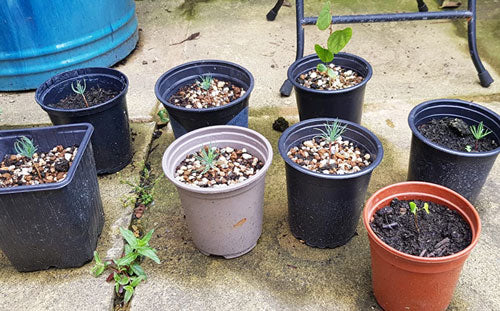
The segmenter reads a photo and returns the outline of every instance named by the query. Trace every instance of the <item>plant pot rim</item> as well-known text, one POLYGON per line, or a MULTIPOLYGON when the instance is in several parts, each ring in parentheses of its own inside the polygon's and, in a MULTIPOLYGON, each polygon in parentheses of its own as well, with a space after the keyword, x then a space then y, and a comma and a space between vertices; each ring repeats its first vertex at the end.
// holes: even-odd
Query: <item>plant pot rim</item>
POLYGON ((74 177, 77 168, 81 161, 84 152, 87 148, 91 136, 95 128, 89 123, 74 123, 64 125, 52 126, 37 128, 17 129, 1 131, 1 132, 14 134, 22 130, 30 131, 39 129, 43 130, 63 128, 68 129, 86 127, 86 132, 78 148, 77 154, 67 173, 66 178, 60 182, 39 184, 37 185, 25 185, 21 186, 0 188, 0 195, 9 194, 39 191, 57 190, 63 188, 69 184, 74 177))
POLYGON ((116 99, 126 94, 128 90, 129 81, 126 75, 116 69, 104 67, 87 67, 83 68, 73 69, 58 74, 48 79, 37 88, 35 94, 35 101, 46 111, 64 113, 82 113, 82 115, 91 114, 108 109, 119 103, 116 99), (44 85, 48 82, 61 76, 69 74, 70 72, 87 71, 91 71, 95 70, 108 72, 107 73, 97 72, 83 73, 82 76, 111 76, 115 78, 122 77, 123 81, 118 80, 124 84, 124 88, 114 97, 104 102, 94 106, 75 109, 69 109, 57 108, 47 105, 40 100, 41 97, 56 85, 64 83, 75 77, 70 77, 52 84, 49 88, 45 88, 43 94, 40 87, 44 85))
POLYGON ((238 64, 231 62, 222 60, 208 59, 204 59, 202 60, 198 60, 185 63, 182 64, 170 69, 158 78, 155 84, 155 94, 157 98, 166 108, 179 111, 194 113, 198 113, 213 112, 229 108, 238 104, 247 99, 250 95, 254 87, 254 78, 252 74, 245 68, 238 64), (209 64, 218 65, 229 65, 235 67, 239 70, 246 74, 249 78, 250 82, 248 89, 249 90, 245 90, 245 94, 237 99, 227 104, 218 107, 204 108, 199 109, 187 108, 179 106, 174 105, 168 102, 168 99, 163 98, 162 94, 160 92, 160 87, 166 77, 175 73, 180 70, 184 69, 198 65, 211 65, 209 64))
MULTIPOLYGON (((386 251, 400 258, 417 263, 444 263, 454 261, 464 256, 467 256, 477 244, 481 231, 481 223, 479 214, 471 203, 460 194, 450 189, 440 185, 426 182, 412 181, 407 181, 389 185, 375 192, 367 201, 363 210, 363 223, 370 238, 380 247, 386 251), (373 207, 380 201, 379 194, 391 188, 404 186, 406 190, 391 196, 396 197, 408 193, 412 193, 411 187, 416 185, 438 188, 442 191, 446 192, 451 195, 458 197, 463 200, 465 204, 463 207, 470 209, 478 224, 477 230, 475 235, 473 234, 471 243, 467 247, 460 251, 451 255, 439 257, 422 257, 408 254, 400 251, 390 246, 383 241, 375 234, 370 225, 371 221, 370 221, 376 211, 373 207)), ((461 212, 457 211, 467 222, 473 233, 472 225, 461 212)), ((428 194, 431 196, 437 197, 436 195, 428 194)), ((379 210, 381 207, 376 209, 379 210)))
POLYGON ((448 104, 451 106, 470 107, 476 110, 482 110, 487 112, 496 117, 500 124, 500 115, 489 109, 480 105, 467 101, 456 99, 436 99, 434 100, 426 101, 415 106, 410 112, 408 118, 408 124, 413 134, 425 144, 433 148, 452 155, 457 156, 472 158, 489 157, 500 153, 500 147, 486 152, 474 152, 458 151, 440 145, 431 141, 421 134, 417 128, 414 120, 417 113, 426 108, 434 106, 437 104, 448 104))
POLYGON ((164 173, 169 180, 177 187, 188 191, 206 195, 211 194, 216 194, 232 192, 244 188, 265 177, 266 173, 272 162, 273 156, 273 150, 271 145, 267 139, 261 134, 256 131, 244 127, 229 125, 216 125, 214 126, 205 127, 189 132, 173 141, 165 151, 162 158, 162 166, 164 173), (219 187, 215 188, 211 187, 203 188, 178 181, 175 177, 175 168, 169 170, 167 164, 168 160, 167 157, 171 151, 180 145, 194 138, 203 132, 217 132, 221 130, 237 132, 241 132, 257 136, 265 145, 268 151, 268 158, 264 163, 264 165, 257 173, 246 180, 235 184, 224 187, 219 187))
MULTIPOLYGON (((368 72, 367 75, 363 77, 363 81, 356 85, 346 88, 338 90, 318 90, 306 87, 299 84, 296 80, 292 73, 298 65, 304 62, 314 58, 319 60, 319 57, 315 54, 311 54, 303 57, 299 59, 292 63, 288 69, 287 74, 288 80, 292 83, 294 87, 302 90, 308 92, 319 94, 339 94, 349 92, 362 87, 371 79, 373 71, 372 66, 363 58, 354 54, 344 52, 340 52, 334 55, 337 57, 346 57, 354 59, 360 62, 368 68, 368 72)), ((335 58, 329 63, 335 63, 335 58)))
POLYGON ((381 162, 384 154, 382 144, 378 138, 369 130, 363 126, 357 123, 341 119, 331 118, 314 118, 301 121, 291 126, 283 132, 278 141, 279 152, 285 163, 289 165, 296 170, 303 173, 314 177, 332 180, 339 180, 355 178, 369 173, 375 169, 381 162), (367 167, 358 172, 340 175, 338 174, 325 174, 312 171, 302 167, 293 161, 287 156, 288 150, 284 150, 280 147, 285 145, 282 143, 290 133, 297 128, 309 123, 319 122, 333 121, 337 120, 343 124, 348 124, 366 133, 370 133, 372 137, 375 140, 377 148, 377 152, 375 160, 367 167))

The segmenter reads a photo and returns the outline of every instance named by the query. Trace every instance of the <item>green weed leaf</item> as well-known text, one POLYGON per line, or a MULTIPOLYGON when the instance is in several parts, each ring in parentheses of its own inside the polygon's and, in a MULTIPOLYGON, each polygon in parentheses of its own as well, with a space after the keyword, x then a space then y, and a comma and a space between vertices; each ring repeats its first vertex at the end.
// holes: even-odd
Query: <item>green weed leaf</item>
POLYGON ((352 36, 352 30, 349 26, 347 28, 333 32, 329 37, 327 43, 328 49, 331 53, 336 54, 340 52, 347 44, 350 40, 352 36))
POLYGON ((334 57, 332 53, 327 49, 325 49, 318 44, 315 45, 315 50, 317 55, 323 63, 328 63, 332 61, 334 57))
POLYGON ((328 70, 326 69, 328 69, 326 65, 322 63, 319 63, 316 68, 318 68, 316 69, 320 72, 324 72, 328 70))
POLYGON ((134 293, 134 288, 131 286, 126 286, 124 288, 125 290, 124 301, 126 305, 130 300, 134 293))
POLYGON ((139 239, 139 244, 140 246, 144 246, 148 245, 148 243, 150 240, 154 231, 154 229, 150 230, 140 241, 139 239))
POLYGON ((142 247, 138 249, 137 248, 137 252, 142 255, 151 259, 157 263, 160 264, 160 260, 155 252, 152 248, 148 247, 142 247))
POLYGON ((331 22, 332 16, 331 18, 330 9, 331 5, 330 1, 325 1, 325 2, 322 9, 319 14, 316 24, 316 25, 320 30, 324 30, 328 28, 331 22))
POLYGON ((426 202, 425 201, 423 208, 427 214, 430 214, 429 207, 428 203, 426 202))
POLYGON ((138 253, 134 252, 132 252, 115 261, 116 264, 120 266, 127 266, 134 262, 138 256, 138 253))
POLYGON ((135 263, 130 266, 131 270, 135 273, 135 275, 143 277, 143 279, 147 279, 147 276, 145 272, 141 266, 139 264, 135 263))
POLYGON ((132 231, 120 227, 120 231, 123 237, 132 248, 137 248, 138 244, 137 238, 135 236, 132 231))
POLYGON ((335 78, 336 76, 336 74, 332 68, 328 68, 327 73, 330 78, 335 78))

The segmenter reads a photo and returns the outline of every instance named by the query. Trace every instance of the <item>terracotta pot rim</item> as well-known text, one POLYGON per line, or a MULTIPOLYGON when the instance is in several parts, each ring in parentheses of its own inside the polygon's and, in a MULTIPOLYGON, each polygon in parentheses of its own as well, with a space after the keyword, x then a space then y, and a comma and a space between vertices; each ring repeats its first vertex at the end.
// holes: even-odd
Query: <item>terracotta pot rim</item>
MULTIPOLYGON (((422 263, 444 263, 454 261, 469 254, 476 245, 478 241, 481 231, 481 224, 480 217, 473 205, 460 194, 450 189, 440 185, 426 182, 410 181, 406 181, 389 185, 375 192, 368 200, 363 211, 363 223, 367 231, 369 238, 380 246, 384 250, 396 256, 413 262, 422 263), (470 227, 472 232, 472 241, 466 248, 454 254, 441 257, 422 257, 408 254, 400 251, 390 246, 383 241, 375 234, 370 225, 370 220, 375 211, 373 200, 374 202, 380 194, 390 188, 396 187, 402 185, 409 187, 416 185, 427 185, 427 186, 440 189, 462 199, 465 203, 464 207, 470 209, 474 217, 477 221, 478 225, 475 231, 468 216, 458 211, 460 215, 466 220, 470 227)), ((408 191, 402 192, 399 194, 404 194, 407 192, 411 192, 410 188, 408 191)), ((431 194, 427 194, 430 196, 439 197, 431 194)))

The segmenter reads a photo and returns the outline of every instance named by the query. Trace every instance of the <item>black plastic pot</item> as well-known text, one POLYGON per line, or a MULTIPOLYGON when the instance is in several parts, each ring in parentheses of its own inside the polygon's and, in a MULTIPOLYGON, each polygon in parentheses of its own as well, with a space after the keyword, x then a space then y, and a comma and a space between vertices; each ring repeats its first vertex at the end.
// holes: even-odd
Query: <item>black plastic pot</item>
POLYGON ((60 144, 66 146, 78 145, 79 149, 75 159, 64 180, 56 183, 0 188, 0 248, 18 271, 30 271, 46 269, 50 267, 65 268, 81 266, 92 259, 104 221, 104 216, 90 140, 94 128, 89 124, 74 124, 61 126, 40 128, 0 131, 0 159, 9 153, 14 153, 14 143, 21 135, 31 138, 41 151, 47 151, 60 144))
POLYGON ((128 79, 124 74, 116 70, 108 68, 83 68, 61 73, 49 79, 37 88, 35 96, 36 101, 48 114, 53 124, 57 125, 88 122, 93 125, 95 129, 94 134, 91 139, 94 150, 97 174, 114 173, 119 171, 131 162, 133 154, 130 137, 129 121, 126 100, 126 94, 128 90, 128 79), (117 96, 108 101, 89 108, 77 109, 61 109, 50 106, 72 93, 71 85, 75 80, 85 80, 88 89, 95 86, 120 92, 117 96))
POLYGON ((241 66, 230 62, 218 60, 199 60, 192 62, 186 63, 171 69, 162 75, 157 81, 155 87, 155 94, 168 112, 171 124, 175 137, 177 138, 192 130, 213 125, 232 125, 248 127, 248 110, 249 98, 254 86, 254 79, 251 73, 241 66), (225 81, 229 81, 244 89, 245 93, 243 96, 228 104, 218 107, 202 109, 196 109, 180 107, 169 103, 168 99, 178 91, 182 87, 186 85, 191 84, 200 79, 200 75, 210 74, 213 77, 225 81))
POLYGON ((314 69, 321 60, 315 54, 309 55, 294 62, 288 69, 288 79, 293 83, 300 120, 323 117, 332 118, 338 118, 354 122, 359 124, 361 120, 365 89, 367 83, 370 79, 372 75, 372 67, 367 61, 360 57, 349 53, 337 53, 332 63, 354 71, 364 77, 363 81, 355 86, 340 90, 325 91, 308 88, 301 85, 297 82, 297 78, 302 74, 314 69))
POLYGON ((423 136, 417 129, 421 124, 426 123, 433 119, 440 119, 446 117, 457 117, 462 119, 470 125, 476 125, 482 121, 487 128, 493 132, 487 136, 500 142, 500 115, 480 105, 465 101, 449 99, 439 99, 422 103, 413 108, 409 114, 408 121, 412 134, 408 180, 423 181, 439 184, 456 191, 473 203, 476 199, 500 151, 500 148, 486 152, 475 152, 457 151, 444 147, 432 142, 423 136))
POLYGON ((305 140, 309 140, 320 133, 318 129, 324 129, 324 123, 334 121, 334 119, 324 118, 318 118, 299 122, 286 130, 281 136, 278 144, 279 152, 285 161, 288 201, 289 223, 292 234, 297 238, 305 241, 306 245, 322 248, 332 248, 346 244, 355 234, 360 214, 362 210, 366 192, 373 169, 377 167, 383 158, 383 149, 381 143, 376 136, 367 129, 353 122, 343 120, 339 120, 342 124, 347 124, 347 128, 342 136, 346 138, 370 153, 373 162, 365 169, 357 173, 341 175, 328 175, 311 171, 301 167, 288 158, 287 153, 290 148, 297 146, 305 140))

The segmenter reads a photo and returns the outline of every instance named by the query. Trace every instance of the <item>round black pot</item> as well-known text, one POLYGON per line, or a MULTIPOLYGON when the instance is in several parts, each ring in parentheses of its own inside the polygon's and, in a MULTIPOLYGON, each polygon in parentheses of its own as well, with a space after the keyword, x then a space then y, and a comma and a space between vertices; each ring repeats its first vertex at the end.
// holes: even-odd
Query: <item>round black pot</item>
POLYGON ((343 120, 339 120, 342 124, 347 124, 347 128, 342 136, 369 152, 372 160, 372 164, 360 172, 343 175, 328 175, 311 171, 301 167, 288 158, 287 153, 291 147, 297 146, 305 140, 309 140, 320 133, 318 129, 324 129, 324 122, 333 122, 335 119, 325 118, 318 118, 299 122, 286 130, 280 137, 278 145, 280 154, 285 161, 288 201, 289 223, 292 234, 297 238, 303 240, 307 245, 322 248, 333 248, 346 244, 355 234, 360 214, 362 210, 366 192, 373 169, 379 165, 383 156, 382 144, 376 136, 367 129, 353 122, 343 120))
POLYGON ((293 83, 300 120, 323 117, 333 118, 337 118, 354 122, 359 124, 361 120, 365 89, 367 83, 370 79, 372 75, 372 67, 367 61, 360 57, 352 54, 344 53, 337 53, 332 63, 351 70, 353 70, 365 78, 359 85, 340 90, 325 91, 308 88, 301 85, 297 82, 297 78, 302 74, 314 69, 321 60, 315 54, 309 55, 294 62, 288 69, 288 79, 293 83))
POLYGON ((423 136, 417 129, 420 125, 434 119, 440 119, 446 117, 457 117, 462 119, 470 125, 476 125, 482 121, 487 128, 493 132, 487 136, 494 137, 495 141, 500 141, 500 115, 480 105, 460 100, 446 99, 439 99, 422 103, 413 108, 409 114, 408 121, 412 134, 408 180, 424 181, 439 184, 456 191, 473 203, 476 199, 500 151, 500 147, 487 152, 475 152, 457 151, 444 147, 432 142, 423 136))
POLYGON ((129 121, 126 100, 126 94, 128 90, 128 79, 124 74, 116 70, 108 68, 83 68, 61 73, 49 79, 37 88, 35 96, 36 101, 48 114, 53 124, 57 125, 77 123, 91 123, 95 129, 91 139, 94 151, 94 156, 96 164, 97 174, 113 173, 119 171, 131 162, 133 154, 130 137, 129 121), (50 106, 72 93, 71 84, 77 80, 85 79, 88 91, 91 87, 99 87, 120 92, 117 96, 108 101, 89 108, 77 109, 61 109, 50 106))
POLYGON ((199 60, 180 65, 171 69, 162 75, 157 81, 155 87, 155 92, 156 96, 167 110, 175 137, 178 138, 186 133, 199 128, 215 125, 232 125, 248 127, 248 110, 249 98, 254 86, 254 79, 251 73, 241 66, 230 62, 218 60, 199 60), (186 85, 191 84, 200 79, 200 75, 210 74, 211 76, 220 80, 229 81, 244 89, 245 93, 243 96, 228 104, 218 107, 202 109, 185 108, 168 103, 168 99, 178 91, 182 87, 186 85))

